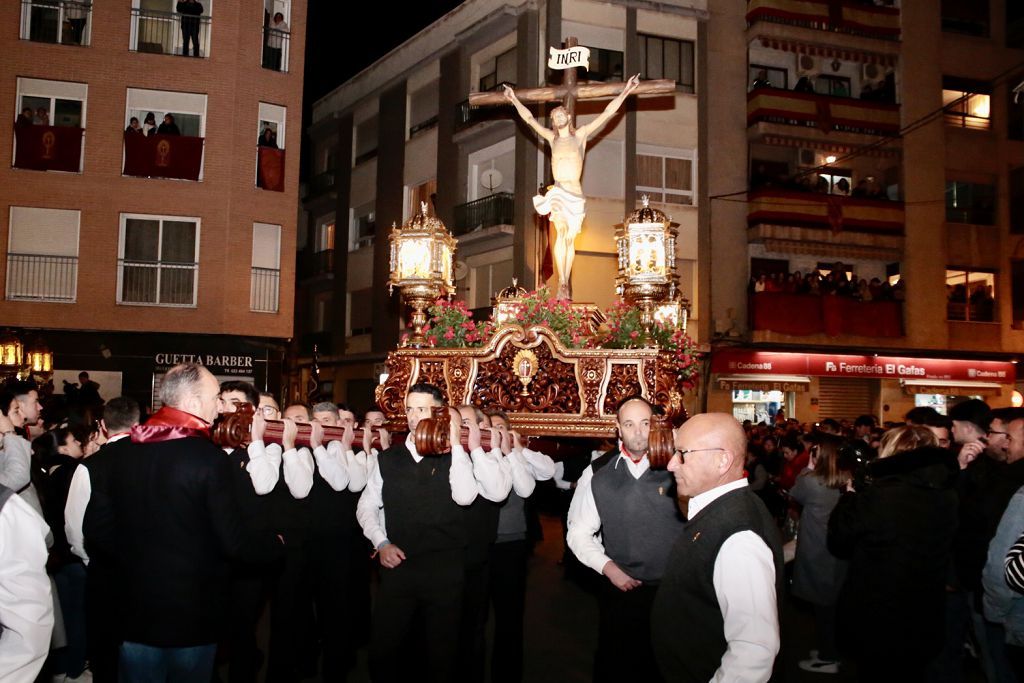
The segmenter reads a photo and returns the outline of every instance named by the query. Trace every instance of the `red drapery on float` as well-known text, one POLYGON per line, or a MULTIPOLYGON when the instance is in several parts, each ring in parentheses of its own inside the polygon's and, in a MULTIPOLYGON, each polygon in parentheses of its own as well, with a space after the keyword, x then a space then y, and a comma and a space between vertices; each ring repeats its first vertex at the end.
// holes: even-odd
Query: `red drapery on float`
POLYGON ((265 190, 284 192, 285 161, 285 150, 260 146, 258 151, 257 186, 265 190))
POLYGON ((124 133, 125 158, 124 175, 192 180, 198 180, 202 163, 204 138, 199 137, 164 135, 154 135, 146 136, 135 133, 124 133))
POLYGON ((15 168, 46 171, 57 171, 78 172, 80 168, 83 129, 76 127, 33 125, 15 125, 16 147, 15 168))
POLYGON ((764 292, 754 294, 751 299, 754 329, 798 336, 824 333, 830 336, 851 335, 871 337, 903 337, 902 301, 877 301, 863 302, 836 295, 812 295, 764 292))

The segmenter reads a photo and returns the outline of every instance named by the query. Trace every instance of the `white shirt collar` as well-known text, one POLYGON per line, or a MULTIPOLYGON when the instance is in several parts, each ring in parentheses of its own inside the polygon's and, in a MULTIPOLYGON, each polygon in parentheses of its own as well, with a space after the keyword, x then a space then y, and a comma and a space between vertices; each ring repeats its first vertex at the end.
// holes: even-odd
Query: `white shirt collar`
POLYGON ((730 492, 748 486, 748 481, 744 478, 736 480, 704 492, 691 498, 688 505, 688 519, 694 519, 698 513, 716 499, 730 492))
POLYGON ((419 455, 416 449, 414 440, 412 432, 407 437, 405 444, 407 448, 412 456, 415 462, 420 462, 424 456, 419 455))
POLYGON ((129 437, 131 435, 128 433, 119 433, 108 438, 106 443, 113 443, 122 439, 129 437))

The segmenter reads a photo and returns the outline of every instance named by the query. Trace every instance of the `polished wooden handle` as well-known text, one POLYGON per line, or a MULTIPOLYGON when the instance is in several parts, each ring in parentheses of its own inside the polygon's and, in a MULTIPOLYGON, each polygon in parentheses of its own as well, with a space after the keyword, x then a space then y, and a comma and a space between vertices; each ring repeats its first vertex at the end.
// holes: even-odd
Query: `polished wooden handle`
MULTIPOLYGON (((448 407, 433 407, 431 416, 420 420, 413 434, 414 445, 418 454, 425 457, 436 456, 451 452, 450 431, 450 415, 448 407)), ((482 429, 480 434, 481 440, 481 447, 486 451, 492 448, 490 431, 482 429)), ((468 442, 469 430, 465 425, 460 428, 460 445, 469 452, 468 442)))
MULTIPOLYGON (((237 412, 220 415, 213 428, 213 439, 216 444, 222 447, 238 448, 246 446, 251 442, 251 430, 253 418, 255 413, 252 405, 248 403, 238 404, 237 412)), ((277 420, 267 420, 263 439, 265 443, 281 444, 284 436, 284 422, 277 420)), ((295 445, 309 447, 312 425, 308 423, 297 423, 298 431, 295 440, 295 445)), ((341 441, 344 437, 344 428, 324 426, 323 431, 323 444, 333 441, 341 441)), ((363 443, 363 429, 357 428, 354 435, 353 450, 369 450, 363 443)), ((371 439, 370 448, 381 449, 380 427, 371 429, 371 439)))
POLYGON ((666 468, 674 452, 674 438, 671 421, 666 417, 654 415, 651 420, 648 447, 648 459, 651 468, 661 470, 666 468))

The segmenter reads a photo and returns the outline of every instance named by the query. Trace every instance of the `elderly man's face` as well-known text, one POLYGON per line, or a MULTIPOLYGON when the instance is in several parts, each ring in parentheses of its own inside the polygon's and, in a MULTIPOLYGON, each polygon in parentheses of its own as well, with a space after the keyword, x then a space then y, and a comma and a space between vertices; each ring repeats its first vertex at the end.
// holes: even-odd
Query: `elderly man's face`
POLYGON ((314 412, 312 417, 313 421, 321 423, 322 425, 331 427, 336 426, 340 426, 340 422, 339 415, 332 411, 317 411, 319 412, 314 412))
POLYGON ((188 410, 209 423, 213 423, 217 418, 220 401, 220 388, 219 383, 213 375, 204 370, 194 398, 190 399, 192 410, 188 410))
MULTIPOLYGON (((675 432, 674 439, 675 453, 669 462, 668 469, 674 475, 679 495, 692 497, 710 490, 721 484, 729 466, 728 436, 712 422, 690 419, 675 432)), ((733 457, 742 457, 743 453, 737 454, 733 453, 733 457)))
POLYGON ((620 407, 617 417, 617 426, 620 438, 625 448, 631 453, 637 455, 643 454, 648 450, 649 444, 650 426, 652 414, 650 407, 642 401, 635 400, 628 402, 620 407))

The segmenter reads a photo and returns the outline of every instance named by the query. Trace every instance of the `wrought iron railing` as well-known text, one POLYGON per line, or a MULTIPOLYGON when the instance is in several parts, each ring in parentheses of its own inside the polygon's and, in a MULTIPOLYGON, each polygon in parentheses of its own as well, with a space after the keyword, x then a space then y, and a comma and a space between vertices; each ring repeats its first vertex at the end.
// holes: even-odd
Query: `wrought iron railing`
POLYGON ((302 271, 300 275, 306 277, 310 277, 333 272, 335 249, 326 249, 321 251, 307 252, 304 259, 302 259, 302 271))
POLYGON ((251 282, 250 309, 255 312, 264 312, 277 313, 279 305, 280 269, 252 267, 251 282))
POLYGON ((290 37, 291 32, 264 26, 263 54, 262 63, 263 68, 283 72, 288 72, 290 37))
POLYGON ((503 120, 510 120, 510 110, 506 107, 470 107, 468 99, 456 104, 456 117, 455 126, 457 130, 488 121, 503 120))
POLYGON ((196 283, 198 272, 198 263, 183 263, 139 260, 119 259, 119 282, 117 303, 146 304, 166 306, 196 306, 196 283))
POLYGON ((309 196, 318 195, 333 190, 335 186, 336 178, 336 174, 334 169, 330 169, 311 177, 308 182, 309 188, 309 196))
POLYGON ((184 15, 176 12, 165 12, 132 8, 132 26, 130 47, 132 51, 162 54, 185 54, 196 57, 209 57, 209 34, 211 17, 205 16, 184 15))
POLYGON ((6 300, 69 302, 76 301, 76 292, 78 257, 15 253, 7 253, 6 300))
POLYGON ((90 41, 90 24, 92 8, 91 2, 71 0, 22 0, 21 39, 58 44, 88 46, 90 41))
POLYGON ((514 220, 514 197, 512 193, 503 192, 493 194, 487 197, 463 204, 455 207, 454 236, 462 235, 476 230, 499 225, 512 225, 514 220))

